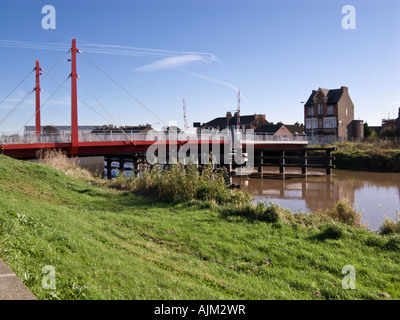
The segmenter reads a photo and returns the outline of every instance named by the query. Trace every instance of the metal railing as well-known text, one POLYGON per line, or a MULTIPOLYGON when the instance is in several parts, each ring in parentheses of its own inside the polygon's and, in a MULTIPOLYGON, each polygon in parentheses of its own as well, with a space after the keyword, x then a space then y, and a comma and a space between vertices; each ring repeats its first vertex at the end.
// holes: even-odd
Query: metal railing
POLYGON ((293 136, 276 136, 268 134, 258 134, 258 133, 254 135, 254 141, 267 141, 265 142, 274 141, 279 141, 281 142, 286 141, 290 142, 299 141, 307 141, 307 137, 303 135, 293 136))
MULTIPOLYGON (((161 131, 144 133, 131 131, 123 132, 87 132, 83 131, 79 132, 79 142, 100 142, 123 141, 155 141, 176 140, 176 138, 179 140, 230 140, 229 133, 212 130, 208 131, 203 131, 200 133, 194 132, 180 133, 176 133, 171 138, 168 133, 161 131)), ((48 143, 71 143, 71 135, 69 132, 65 133, 48 133, 38 136, 33 132, 21 134, 10 132, 0 132, 0 144, 25 144, 48 143)), ((250 140, 259 142, 280 141, 302 141, 307 142, 308 138, 305 136, 277 136, 257 133, 251 136, 251 140, 249 136, 243 135, 241 139, 250 140)))

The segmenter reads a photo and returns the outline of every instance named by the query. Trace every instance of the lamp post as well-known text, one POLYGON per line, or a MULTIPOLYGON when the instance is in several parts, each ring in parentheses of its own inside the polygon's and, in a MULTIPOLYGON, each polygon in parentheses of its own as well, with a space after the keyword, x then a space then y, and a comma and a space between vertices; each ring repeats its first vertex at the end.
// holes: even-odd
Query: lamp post
MULTIPOLYGON (((311 124, 312 142, 314 142, 314 120, 313 122, 314 116, 314 109, 312 110, 311 119, 311 124)), ((301 101, 300 103, 305 105, 306 102, 301 101)))

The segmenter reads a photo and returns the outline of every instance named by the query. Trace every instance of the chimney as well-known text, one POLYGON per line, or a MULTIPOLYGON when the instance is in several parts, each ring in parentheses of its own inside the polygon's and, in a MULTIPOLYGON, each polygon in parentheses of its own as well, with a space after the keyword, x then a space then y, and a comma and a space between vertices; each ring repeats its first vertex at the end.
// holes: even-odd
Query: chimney
POLYGON ((259 121, 265 121, 265 114, 255 114, 255 119, 257 119, 259 121))
POLYGON ((226 116, 229 121, 232 117, 232 116, 231 112, 227 112, 226 116))
POLYGON ((342 86, 341 89, 343 93, 347 93, 348 95, 348 87, 344 86, 342 86))

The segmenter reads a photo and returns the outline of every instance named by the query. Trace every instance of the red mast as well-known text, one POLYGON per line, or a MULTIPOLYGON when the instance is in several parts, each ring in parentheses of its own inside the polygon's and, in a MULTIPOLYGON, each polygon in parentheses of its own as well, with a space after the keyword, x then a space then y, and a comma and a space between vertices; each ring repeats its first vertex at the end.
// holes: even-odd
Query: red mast
POLYGON ((42 74, 39 72, 43 70, 39 67, 39 62, 40 61, 36 60, 36 68, 35 66, 36 74, 36 84, 35 88, 36 94, 36 100, 35 111, 36 109, 35 117, 35 121, 36 135, 39 136, 41 135, 41 127, 40 108, 40 89, 41 91, 40 84, 40 75, 42 74))
POLYGON ((75 154, 78 152, 78 145, 79 141, 78 132, 78 124, 77 101, 77 78, 78 76, 76 70, 76 53, 80 51, 76 47, 76 39, 72 39, 71 58, 71 139, 72 153, 75 154))

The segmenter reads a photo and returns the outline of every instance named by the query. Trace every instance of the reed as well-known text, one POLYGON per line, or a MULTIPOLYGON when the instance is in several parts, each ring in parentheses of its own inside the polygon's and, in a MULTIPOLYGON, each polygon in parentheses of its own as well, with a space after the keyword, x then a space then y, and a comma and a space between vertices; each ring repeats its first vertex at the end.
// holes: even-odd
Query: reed
POLYGON ((251 203, 251 196, 246 193, 238 191, 232 191, 226 183, 223 172, 216 172, 209 165, 200 171, 195 165, 191 165, 185 166, 177 164, 172 166, 167 170, 152 169, 143 171, 133 178, 127 178, 122 175, 109 182, 109 186, 122 190, 130 191, 134 193, 156 198, 158 200, 177 203, 197 200, 216 203, 220 205, 230 203, 239 206, 251 203))
POLYGON ((93 175, 89 171, 80 167, 77 158, 69 158, 66 153, 61 150, 55 149, 42 149, 38 151, 37 156, 38 162, 52 167, 64 173, 73 177, 88 180, 93 180, 93 175))

